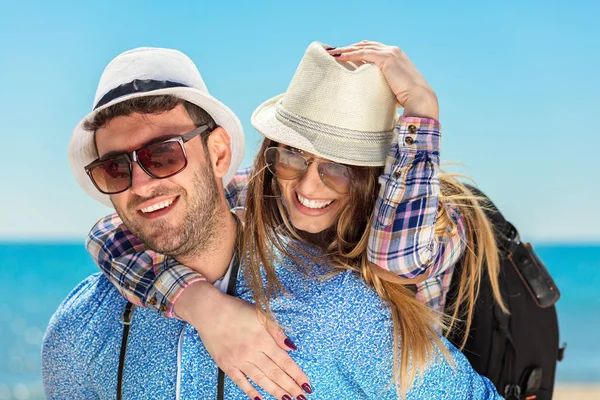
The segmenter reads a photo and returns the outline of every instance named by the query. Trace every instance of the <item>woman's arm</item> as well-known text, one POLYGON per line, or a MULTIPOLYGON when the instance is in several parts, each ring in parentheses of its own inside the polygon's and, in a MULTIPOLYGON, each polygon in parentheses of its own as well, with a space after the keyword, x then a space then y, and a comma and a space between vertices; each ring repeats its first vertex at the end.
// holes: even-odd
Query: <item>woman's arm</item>
POLYGON ((173 259, 147 249, 123 224, 116 213, 103 218, 93 227, 88 236, 86 243, 87 250, 110 281, 126 299, 133 303, 159 312, 168 317, 173 317, 174 304, 183 290, 193 283, 204 280, 200 274, 178 263, 173 259))
POLYGON ((384 172, 380 178, 380 190, 376 205, 368 246, 368 256, 370 261, 404 278, 410 279, 421 278, 425 281, 418 285, 418 297, 424 302, 441 311, 443 307, 444 297, 451 275, 453 266, 460 257, 464 249, 464 223, 457 209, 446 205, 448 214, 456 226, 455 230, 446 234, 436 235, 435 228, 437 220, 440 194, 440 133, 438 100, 435 93, 407 56, 399 48, 368 41, 364 41, 341 49, 333 49, 329 52, 341 61, 372 62, 380 68, 396 96, 399 105, 404 108, 404 115, 395 129, 396 139, 387 158, 384 172))
POLYGON ((464 221, 457 209, 446 205, 448 214, 456 226, 456 230, 439 235, 435 232, 438 215, 440 188, 439 150, 440 136, 440 125, 436 120, 424 118, 403 117, 396 129, 398 141, 392 148, 386 162, 385 170, 379 180, 381 184, 368 244, 368 256, 370 261, 404 278, 411 279, 419 277, 428 277, 425 281, 417 285, 418 289, 417 298, 439 311, 443 311, 446 293, 454 266, 464 251, 465 235, 464 221))

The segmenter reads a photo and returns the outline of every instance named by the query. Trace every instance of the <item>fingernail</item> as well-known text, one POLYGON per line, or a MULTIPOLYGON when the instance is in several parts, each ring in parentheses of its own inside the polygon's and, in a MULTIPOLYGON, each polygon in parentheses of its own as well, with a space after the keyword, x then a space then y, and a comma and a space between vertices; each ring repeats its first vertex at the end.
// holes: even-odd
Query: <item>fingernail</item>
POLYGON ((286 338, 284 342, 286 346, 287 346, 293 350, 297 350, 297 348, 295 344, 288 338, 286 338))
POLYGON ((288 395, 287 394, 283 396, 282 399, 283 400, 292 400, 292 398, 288 395))
POLYGON ((304 383, 301 387, 306 393, 311 394, 313 393, 313 391, 311 387, 308 383, 304 383))
POLYGON ((327 47, 326 50, 330 51, 331 50, 338 48, 336 47, 327 47))
POLYGON ((258 396, 257 396, 253 399, 256 400, 263 400, 258 396))
POLYGON ((297 398, 295 399, 300 400, 307 400, 305 396, 301 394, 295 397, 297 398))
POLYGON ((339 54, 333 54, 333 57, 338 57, 342 55, 338 53, 339 54))

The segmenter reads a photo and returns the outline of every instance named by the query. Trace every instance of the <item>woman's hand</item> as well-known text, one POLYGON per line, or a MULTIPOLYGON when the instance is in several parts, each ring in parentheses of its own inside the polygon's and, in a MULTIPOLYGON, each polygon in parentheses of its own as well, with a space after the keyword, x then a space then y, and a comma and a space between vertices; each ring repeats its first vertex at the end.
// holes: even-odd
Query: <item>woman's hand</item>
POLYGON ((206 281, 192 284, 184 290, 175 303, 175 313, 195 327, 207 350, 220 368, 253 400, 262 398, 255 387, 249 382, 248 378, 278 399, 282 399, 285 395, 301 400, 306 399, 305 393, 312 393, 308 378, 288 354, 287 350, 296 350, 295 346, 275 323, 270 323, 266 327, 255 306, 235 297, 224 294, 206 281))
POLYGON ((404 108, 404 116, 412 116, 439 119, 439 107, 435 93, 407 56, 398 47, 386 45, 376 42, 366 40, 346 47, 329 49, 329 53, 341 62, 352 62, 359 66, 364 63, 372 63, 378 66, 383 73, 396 97, 400 106, 404 108))

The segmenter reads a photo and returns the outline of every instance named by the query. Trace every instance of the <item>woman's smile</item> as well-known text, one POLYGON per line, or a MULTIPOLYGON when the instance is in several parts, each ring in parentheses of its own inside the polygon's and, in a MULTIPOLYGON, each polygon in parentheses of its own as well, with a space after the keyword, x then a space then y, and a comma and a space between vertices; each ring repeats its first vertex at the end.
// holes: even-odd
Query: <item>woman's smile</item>
POLYGON ((296 229, 312 233, 318 233, 327 230, 335 224, 341 211, 348 204, 349 196, 340 194, 334 191, 324 184, 320 177, 317 169, 317 165, 312 163, 301 177, 292 180, 278 179, 279 184, 281 188, 291 223, 296 229))

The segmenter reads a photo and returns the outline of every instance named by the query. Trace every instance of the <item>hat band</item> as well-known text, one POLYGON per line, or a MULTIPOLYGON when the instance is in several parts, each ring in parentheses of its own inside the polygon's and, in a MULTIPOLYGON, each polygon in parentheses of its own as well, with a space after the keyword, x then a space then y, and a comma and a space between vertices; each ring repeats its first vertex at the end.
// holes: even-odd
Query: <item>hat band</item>
POLYGON ((143 80, 137 79, 128 83, 122 84, 106 93, 98 102, 93 109, 94 110, 114 100, 124 96, 136 93, 144 93, 162 89, 178 87, 187 87, 189 86, 182 83, 165 80, 160 81, 158 80, 143 80))
POLYGON ((309 132, 313 133, 317 132, 324 135, 332 136, 332 139, 341 140, 346 139, 354 141, 362 141, 376 143, 389 143, 394 130, 379 132, 365 131, 361 131, 338 127, 322 123, 316 122, 312 120, 291 112, 284 109, 280 102, 276 106, 276 118, 282 123, 294 129, 298 129, 300 133, 309 132))
MULTIPOLYGON (((275 116, 278 121, 288 127, 311 143, 312 149, 306 149, 296 146, 302 150, 317 154, 322 157, 331 159, 351 165, 383 165, 394 138, 394 130, 378 132, 361 131, 338 127, 313 121, 284 109, 279 101, 275 108, 275 116)), ((291 145, 293 143, 284 143, 291 145)))

